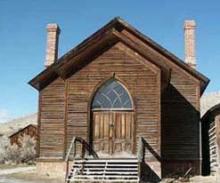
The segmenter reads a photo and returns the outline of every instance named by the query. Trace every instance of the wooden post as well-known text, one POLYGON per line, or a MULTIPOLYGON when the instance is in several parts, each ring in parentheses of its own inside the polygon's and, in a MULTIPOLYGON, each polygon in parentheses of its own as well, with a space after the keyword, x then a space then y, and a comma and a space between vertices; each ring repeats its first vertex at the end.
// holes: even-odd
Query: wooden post
POLYGON ((76 152, 76 141, 73 145, 73 160, 75 158, 76 152))
POLYGON ((142 169, 141 171, 142 168, 142 164, 144 159, 144 150, 143 141, 142 137, 139 137, 138 149, 137 153, 138 161, 138 174, 140 180, 141 178, 142 169))
POLYGON ((69 172, 69 160, 67 160, 66 163, 66 169, 65 182, 68 178, 69 172))
POLYGON ((82 143, 82 156, 83 160, 85 156, 85 145, 86 145, 84 141, 82 143))
POLYGON ((138 160, 138 162, 142 162, 144 158, 144 150, 142 137, 139 137, 138 150, 137 154, 138 160))

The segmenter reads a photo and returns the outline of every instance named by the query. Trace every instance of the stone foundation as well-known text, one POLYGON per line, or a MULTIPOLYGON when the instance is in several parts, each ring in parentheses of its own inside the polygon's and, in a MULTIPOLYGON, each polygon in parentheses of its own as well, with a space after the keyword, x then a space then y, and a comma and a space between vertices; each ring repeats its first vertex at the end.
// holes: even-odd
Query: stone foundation
POLYGON ((220 167, 217 168, 217 172, 216 172, 212 175, 216 176, 216 182, 220 182, 220 167))

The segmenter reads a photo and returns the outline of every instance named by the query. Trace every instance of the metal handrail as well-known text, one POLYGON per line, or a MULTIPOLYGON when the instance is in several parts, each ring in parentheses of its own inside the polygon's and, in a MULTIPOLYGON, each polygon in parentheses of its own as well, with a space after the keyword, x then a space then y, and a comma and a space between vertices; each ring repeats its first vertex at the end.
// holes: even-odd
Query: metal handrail
MULTIPOLYGON (((71 143, 65 158, 65 161, 68 161, 69 157, 73 147, 74 147, 75 141, 76 138, 74 136, 71 141, 71 143)), ((75 150, 74 149, 74 151, 75 151, 75 150)))
POLYGON ((66 166, 66 173, 65 180, 67 180, 69 172, 69 159, 71 152, 75 153, 73 155, 73 159, 74 161, 76 150, 76 142, 80 142, 82 145, 82 151, 81 158, 84 159, 85 153, 85 149, 92 155, 94 159, 98 159, 99 158, 97 154, 92 148, 83 138, 79 137, 73 137, 71 141, 70 145, 65 158, 66 166))

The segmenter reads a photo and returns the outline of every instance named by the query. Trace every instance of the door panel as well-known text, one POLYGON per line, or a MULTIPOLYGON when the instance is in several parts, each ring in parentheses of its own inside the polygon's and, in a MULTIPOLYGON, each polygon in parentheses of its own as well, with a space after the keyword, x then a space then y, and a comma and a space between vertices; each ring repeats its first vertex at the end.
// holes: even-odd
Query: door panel
POLYGON ((115 111, 100 111, 96 112, 93 112, 93 142, 95 151, 99 153, 101 156, 105 154, 112 155, 117 155, 117 153, 126 152, 123 154, 127 153, 130 154, 132 153, 133 141, 134 140, 133 135, 133 123, 134 121, 133 112, 115 111))
POLYGON ((114 153, 125 152, 130 154, 132 153, 133 139, 133 117, 133 112, 119 112, 115 113, 114 128, 115 126, 115 135, 113 141, 113 151, 114 153))
POLYGON ((106 112, 94 112, 93 115, 93 127, 94 131, 93 136, 93 142, 95 151, 99 152, 99 151, 103 153, 108 154, 111 150, 110 146, 111 147, 112 146, 109 142, 109 138, 113 135, 111 130, 110 129, 110 125, 112 122, 112 116, 110 113, 106 112))

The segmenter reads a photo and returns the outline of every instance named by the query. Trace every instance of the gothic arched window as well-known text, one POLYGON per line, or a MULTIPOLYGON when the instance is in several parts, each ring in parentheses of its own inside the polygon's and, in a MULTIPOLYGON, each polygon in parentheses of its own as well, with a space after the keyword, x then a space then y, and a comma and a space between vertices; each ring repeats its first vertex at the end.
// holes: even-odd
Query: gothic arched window
POLYGON ((128 93, 128 92, 120 82, 116 80, 112 79, 110 80, 109 80, 100 87, 94 97, 92 105, 92 109, 132 109, 132 101, 130 96, 128 93))

